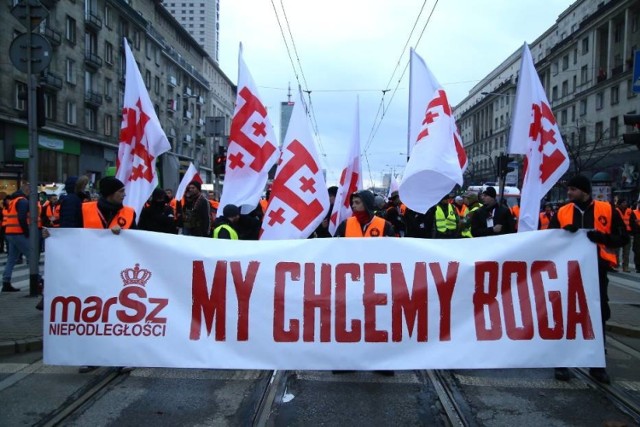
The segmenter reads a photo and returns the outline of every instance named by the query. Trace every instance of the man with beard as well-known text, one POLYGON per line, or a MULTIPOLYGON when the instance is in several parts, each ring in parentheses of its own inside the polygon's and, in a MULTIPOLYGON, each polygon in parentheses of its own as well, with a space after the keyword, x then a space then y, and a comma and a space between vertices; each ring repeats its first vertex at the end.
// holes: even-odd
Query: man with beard
POLYGON ((185 196, 185 202, 182 214, 183 226, 182 234, 187 235, 203 237, 210 237, 210 205, 208 201, 201 192, 201 183, 194 180, 187 185, 185 196))

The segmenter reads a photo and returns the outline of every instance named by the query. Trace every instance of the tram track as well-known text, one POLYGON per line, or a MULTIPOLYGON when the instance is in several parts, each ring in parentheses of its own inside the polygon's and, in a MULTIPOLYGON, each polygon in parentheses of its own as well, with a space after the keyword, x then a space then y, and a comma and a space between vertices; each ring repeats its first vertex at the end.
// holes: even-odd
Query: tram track
POLYGON ((431 383, 437 395, 443 410, 443 420, 447 425, 455 427, 474 427, 478 424, 474 420, 470 409, 467 403, 455 386, 453 377, 451 371, 439 370, 427 370, 425 371, 417 371, 419 376, 426 382, 431 383))

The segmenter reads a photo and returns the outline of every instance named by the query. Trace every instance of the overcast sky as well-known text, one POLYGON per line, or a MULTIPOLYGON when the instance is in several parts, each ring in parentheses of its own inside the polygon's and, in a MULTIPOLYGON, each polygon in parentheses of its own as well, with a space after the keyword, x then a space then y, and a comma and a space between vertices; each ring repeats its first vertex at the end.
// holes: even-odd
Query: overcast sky
POLYGON ((287 87, 297 90, 299 80, 304 90, 309 90, 318 132, 316 139, 326 169, 328 186, 337 183, 354 127, 354 117, 357 98, 360 106, 360 130, 364 185, 381 182, 383 173, 400 173, 406 161, 407 134, 408 68, 398 85, 409 59, 409 46, 417 50, 446 91, 452 105, 459 103, 474 85, 526 42, 531 42, 549 28, 574 0, 428 0, 232 0, 220 0, 220 66, 232 81, 237 82, 238 44, 243 42, 243 58, 271 115, 272 123, 279 138, 280 102, 287 100, 287 87), (384 94, 385 114, 381 121, 379 110, 385 88, 390 90, 384 94), (282 31, 285 37, 296 69, 289 58, 282 31), (424 4, 411 39, 410 34, 424 4))

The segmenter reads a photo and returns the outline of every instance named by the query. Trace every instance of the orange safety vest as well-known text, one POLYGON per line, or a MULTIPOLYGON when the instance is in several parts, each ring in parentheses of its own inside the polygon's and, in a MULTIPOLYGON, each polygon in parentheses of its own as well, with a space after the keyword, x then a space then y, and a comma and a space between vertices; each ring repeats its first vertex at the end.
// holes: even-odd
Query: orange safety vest
POLYGON ((461 208, 458 208, 458 204, 457 206, 454 202, 454 206, 460 218, 464 218, 466 215, 468 209, 466 205, 464 203, 461 208))
POLYGON ((259 203, 263 212, 263 214, 267 212, 266 211, 268 207, 268 200, 264 199, 260 199, 260 201, 259 203))
POLYGON ((636 224, 639 228, 640 226, 640 209, 637 209, 633 211, 635 215, 636 219, 636 224))
POLYGON ((51 220, 53 228, 54 227, 59 227, 59 223, 57 224, 55 223, 59 220, 60 212, 60 207, 61 207, 59 203, 55 205, 54 205, 50 203, 46 206, 45 211, 45 215, 49 218, 53 217, 55 219, 51 220))
POLYGON ((540 224, 540 228, 541 230, 545 230, 548 229, 550 222, 550 220, 548 216, 543 212, 539 214, 540 224))
MULTIPOLYGON (((601 201, 594 200, 594 228, 598 231, 607 234, 611 234, 612 212, 612 207, 610 203, 601 201)), ((558 209, 557 217, 561 228, 564 228, 566 225, 573 224, 574 210, 574 203, 570 203, 558 209)), ((608 248, 602 244, 598 244, 599 252, 600 257, 613 266, 617 266, 617 259, 616 250, 608 248)))
POLYGON ((514 205, 511 209, 512 215, 517 219, 519 218, 520 210, 520 209, 519 205, 514 205))
POLYGON ((214 200, 208 200, 209 203, 211 208, 210 211, 210 215, 212 223, 214 220, 215 222, 215 220, 217 216, 217 211, 219 207, 219 202, 214 200))
POLYGON ((621 208, 616 208, 620 214, 621 217, 625 225, 627 232, 631 231, 631 226, 630 222, 631 212, 632 210, 629 208, 626 209, 624 213, 619 209, 621 208))
POLYGON ((352 217, 348 218, 346 224, 345 237, 384 237, 384 229, 386 222, 384 219, 376 216, 374 216, 367 228, 363 234, 361 226, 356 217, 352 217))
MULTIPOLYGON (((5 234, 23 234, 23 230, 19 222, 18 217, 17 204, 19 200, 23 199, 28 200, 23 196, 19 196, 9 202, 9 205, 3 218, 3 223, 5 227, 5 234)), ((41 221, 41 208, 39 203, 37 203, 38 209, 38 228, 42 228, 41 221)), ((27 217, 27 224, 30 224, 30 214, 27 217)))
POLYGON ((135 212, 131 207, 123 206, 112 220, 108 227, 105 227, 104 219, 98 208, 98 204, 97 201, 82 203, 83 228, 103 229, 107 228, 111 228, 117 225, 124 229, 129 229, 132 225, 134 220, 135 212))

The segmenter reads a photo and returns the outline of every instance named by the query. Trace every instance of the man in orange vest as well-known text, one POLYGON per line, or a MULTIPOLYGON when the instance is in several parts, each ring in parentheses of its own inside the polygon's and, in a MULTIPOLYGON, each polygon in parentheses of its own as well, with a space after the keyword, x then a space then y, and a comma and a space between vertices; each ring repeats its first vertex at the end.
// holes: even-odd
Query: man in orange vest
POLYGON ((122 205, 125 195, 125 191, 124 184, 118 179, 112 176, 108 176, 101 179, 99 183, 100 196, 99 200, 85 203, 82 204, 82 220, 83 228, 88 228, 109 229, 115 234, 119 234, 122 229, 131 229, 136 228, 136 214, 134 208, 122 205))
MULTIPOLYGON (((375 215, 374 195, 371 191, 363 190, 350 195, 350 202, 353 215, 340 223, 336 231, 334 237, 395 237, 394 229, 391 223, 380 217, 375 215)), ((395 371, 389 370, 374 371, 380 375, 393 376, 395 371)), ((333 374, 348 373, 352 371, 332 371, 333 374)))
POLYGON ((22 253, 26 256, 30 253, 29 236, 29 202, 28 197, 30 193, 30 184, 27 182, 23 182, 19 190, 12 194, 4 219, 5 229, 5 237, 7 241, 8 249, 8 255, 7 260, 3 274, 3 281, 2 292, 16 292, 20 290, 12 286, 11 281, 13 269, 22 253))
POLYGON ((545 203, 545 210, 539 214, 539 223, 538 228, 541 230, 545 230, 549 228, 549 226, 550 222, 554 215, 553 214, 552 208, 551 204, 547 203, 546 205, 545 203))
MULTIPOLYGON (((567 194, 570 201, 558 211, 551 221, 549 228, 553 229, 562 228, 571 232, 576 232, 579 228, 588 229, 587 238, 598 246, 598 271, 603 334, 605 323, 610 317, 610 310, 608 302, 608 278, 607 273, 610 266, 616 265, 616 249, 628 243, 629 239, 625 226, 617 210, 608 202, 593 200, 591 196, 591 182, 583 175, 578 175, 569 180, 567 194)), ((598 381, 604 383, 611 383, 605 368, 590 368, 590 375, 598 381)), ((570 374, 567 368, 555 368, 555 378, 562 381, 570 380, 570 374)))
POLYGON ((334 237, 395 237, 394 229, 391 223, 380 217, 375 215, 375 210, 374 201, 375 197, 373 193, 367 190, 354 193, 350 196, 350 201, 353 215, 342 222, 337 229, 334 237))
POLYGON ((640 273, 640 201, 636 202, 636 207, 633 212, 635 217, 635 223, 632 229, 633 238, 632 247, 634 254, 634 259, 635 269, 636 273, 640 273))
MULTIPOLYGON (((617 209, 625 225, 628 234, 631 235, 632 233, 632 228, 635 224, 636 219, 632 209, 629 207, 626 199, 619 200, 617 209)), ((618 266, 622 267, 623 272, 630 272, 629 265, 629 258, 631 246, 631 242, 626 243, 618 253, 618 266)))

